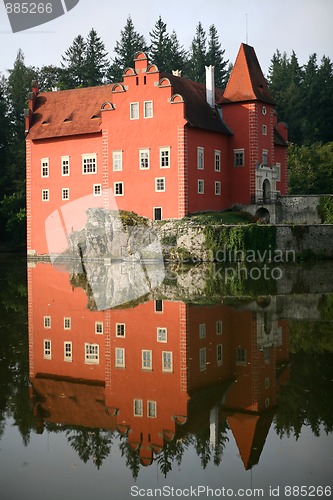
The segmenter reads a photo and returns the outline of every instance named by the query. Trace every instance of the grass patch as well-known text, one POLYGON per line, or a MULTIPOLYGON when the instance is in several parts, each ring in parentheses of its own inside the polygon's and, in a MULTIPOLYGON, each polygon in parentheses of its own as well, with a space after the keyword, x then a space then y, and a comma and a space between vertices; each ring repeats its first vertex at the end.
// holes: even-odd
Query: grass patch
POLYGON ((183 218, 182 221, 191 221, 200 225, 215 225, 219 224, 230 225, 247 224, 256 222, 257 219, 249 213, 241 211, 237 211, 225 210, 226 211, 214 212, 199 212, 191 214, 183 218))

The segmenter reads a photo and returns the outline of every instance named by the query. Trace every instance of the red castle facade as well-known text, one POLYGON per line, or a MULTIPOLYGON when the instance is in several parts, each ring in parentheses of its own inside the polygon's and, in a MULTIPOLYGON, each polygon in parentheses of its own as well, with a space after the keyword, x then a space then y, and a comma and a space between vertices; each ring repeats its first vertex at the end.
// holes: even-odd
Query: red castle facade
POLYGON ((27 232, 28 254, 49 254, 45 224, 52 213, 57 213, 55 223, 62 227, 66 236, 69 231, 77 229, 77 221, 71 221, 69 204, 86 197, 90 206, 128 210, 152 219, 178 219, 193 212, 223 210, 235 204, 268 203, 287 191, 287 129, 285 124, 277 123, 274 104, 253 48, 242 43, 225 91, 215 88, 213 67, 207 68, 206 85, 194 82, 175 74, 162 73, 154 64, 150 65, 144 52, 137 54, 133 68, 126 69, 121 83, 71 90, 41 93, 35 83, 29 96, 29 108, 26 112, 27 186, 27 232))

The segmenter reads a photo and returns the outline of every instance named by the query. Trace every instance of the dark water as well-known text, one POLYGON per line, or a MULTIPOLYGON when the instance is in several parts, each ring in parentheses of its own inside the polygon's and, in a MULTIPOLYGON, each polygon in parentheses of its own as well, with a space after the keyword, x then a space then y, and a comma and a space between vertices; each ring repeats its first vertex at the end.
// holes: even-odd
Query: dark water
POLYGON ((333 263, 288 267, 279 283, 232 283, 217 283, 222 274, 211 268, 196 268, 169 272, 163 286, 116 308, 100 307, 104 287, 104 297, 114 297, 134 286, 122 270, 113 274, 99 266, 93 270, 94 286, 85 273, 41 263, 27 266, 23 257, 1 255, 0 260, 0 500, 115 498, 121 500, 136 497, 202 497, 293 498, 298 496, 326 498, 331 496, 333 460, 333 263))

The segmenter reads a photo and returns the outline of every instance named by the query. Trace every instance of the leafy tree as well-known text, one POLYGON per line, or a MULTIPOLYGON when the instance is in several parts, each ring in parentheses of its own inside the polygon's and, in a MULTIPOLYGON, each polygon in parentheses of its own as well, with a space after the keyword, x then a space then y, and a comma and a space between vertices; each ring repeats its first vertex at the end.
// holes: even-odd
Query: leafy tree
POLYGON ((208 49, 206 59, 206 64, 207 66, 211 65, 214 66, 215 84, 218 87, 223 88, 226 86, 228 75, 227 64, 228 66, 229 61, 224 59, 225 50, 222 49, 219 39, 216 27, 212 24, 209 29, 208 44, 208 49))
POLYGON ((112 82, 121 81, 124 70, 128 67, 132 67, 136 53, 140 51, 147 52, 148 50, 144 37, 135 30, 131 15, 127 19, 126 25, 120 34, 121 36, 120 41, 117 41, 114 50, 116 55, 109 70, 108 79, 112 82))
POLYGON ((196 29, 196 34, 192 42, 190 51, 189 68, 189 76, 192 80, 203 83, 205 82, 205 73, 206 59, 207 45, 206 34, 202 26, 200 21, 196 29))
POLYGON ((40 91, 43 92, 56 90, 61 88, 62 69, 56 66, 52 65, 45 65, 38 69, 37 70, 37 79, 40 91))

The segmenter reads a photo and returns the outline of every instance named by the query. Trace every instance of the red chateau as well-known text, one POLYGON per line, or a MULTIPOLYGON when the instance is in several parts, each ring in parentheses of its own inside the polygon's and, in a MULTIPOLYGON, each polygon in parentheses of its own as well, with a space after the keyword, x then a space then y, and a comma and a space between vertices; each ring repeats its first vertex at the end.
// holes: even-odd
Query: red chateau
POLYGON ((27 158, 27 225, 28 255, 49 254, 44 221, 57 210, 59 222, 68 231, 78 228, 69 225, 64 215, 67 204, 91 195, 90 206, 128 210, 152 219, 178 219, 193 212, 223 210, 235 204, 264 204, 274 202, 277 196, 287 192, 287 126, 277 122, 271 95, 253 48, 242 43, 225 90, 214 88, 214 67, 207 68, 206 85, 183 78, 176 72, 168 74, 162 72, 141 52, 137 54, 133 68, 126 69, 121 83, 71 90, 39 93, 37 82, 33 86, 25 119, 27 158))

